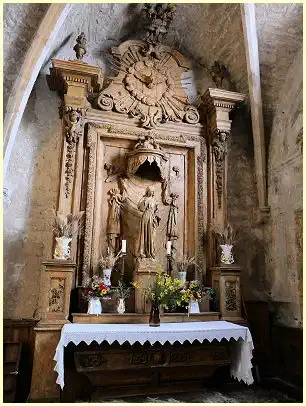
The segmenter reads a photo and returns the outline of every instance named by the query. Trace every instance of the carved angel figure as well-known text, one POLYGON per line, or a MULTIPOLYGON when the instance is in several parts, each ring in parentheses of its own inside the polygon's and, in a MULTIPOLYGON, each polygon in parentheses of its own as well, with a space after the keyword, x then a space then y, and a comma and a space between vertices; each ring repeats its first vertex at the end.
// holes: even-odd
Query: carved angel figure
POLYGON ((140 201, 138 205, 138 209, 143 213, 141 218, 139 235, 138 246, 138 257, 143 258, 155 258, 156 253, 155 246, 155 241, 156 229, 159 223, 160 218, 157 215, 157 206, 156 201, 154 197, 154 191, 152 188, 148 187, 144 196, 140 201))
POLYGON ((173 240, 178 238, 178 209, 177 200, 179 196, 179 195, 175 193, 171 193, 170 196, 171 200, 169 213, 167 225, 167 236, 168 240, 173 240))
POLYGON ((215 156, 216 161, 220 162, 223 160, 226 153, 226 143, 228 135, 225 131, 219 131, 215 138, 213 140, 212 144, 213 148, 213 152, 215 156))
POLYGON ((109 204, 109 209, 107 227, 108 241, 109 247, 112 252, 116 252, 116 240, 119 235, 120 237, 121 230, 120 223, 121 215, 120 210, 121 212, 121 206, 124 200, 117 188, 112 188, 109 192, 110 198, 108 202, 109 204))

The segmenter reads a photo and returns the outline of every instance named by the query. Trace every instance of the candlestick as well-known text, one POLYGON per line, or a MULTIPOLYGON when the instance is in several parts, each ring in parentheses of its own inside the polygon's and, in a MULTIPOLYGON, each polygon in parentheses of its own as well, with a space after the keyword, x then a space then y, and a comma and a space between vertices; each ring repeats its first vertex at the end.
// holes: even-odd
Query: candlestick
POLYGON ((171 255, 171 245, 172 245, 171 241, 167 241, 167 255, 171 255))
POLYGON ((126 253, 126 240, 122 240, 122 246, 121 251, 122 253, 126 253))

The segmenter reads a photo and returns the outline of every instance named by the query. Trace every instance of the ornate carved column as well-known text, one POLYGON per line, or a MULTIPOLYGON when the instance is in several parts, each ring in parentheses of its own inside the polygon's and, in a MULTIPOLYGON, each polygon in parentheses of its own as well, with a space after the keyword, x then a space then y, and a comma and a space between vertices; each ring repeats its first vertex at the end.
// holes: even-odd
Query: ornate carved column
MULTIPOLYGON (((91 66, 80 60, 67 61, 52 59, 52 67, 50 70, 50 74, 47 78, 48 83, 51 90, 56 90, 62 98, 62 104, 60 107, 60 116, 63 120, 63 129, 64 135, 63 140, 60 188, 58 210, 66 214, 79 212, 80 208, 82 179, 83 175, 83 167, 84 149, 82 139, 84 130, 86 110, 91 106, 88 100, 92 99, 94 95, 100 91, 103 79, 100 67, 91 66)), ((76 260, 77 241, 73 240, 71 244, 71 254, 72 260, 76 260)))
POLYGON ((60 110, 60 115, 63 119, 64 139, 60 190, 59 209, 67 214, 78 210, 80 194, 83 156, 83 148, 78 148, 84 129, 86 111, 90 106, 89 100, 95 93, 99 92, 103 79, 100 67, 91 66, 80 60, 66 61, 52 59, 52 67, 48 78, 48 83, 51 90, 56 90, 61 96, 63 101, 60 110))
POLYGON ((231 134, 231 121, 229 118, 229 114, 236 104, 244 101, 246 97, 242 94, 217 88, 208 88, 203 96, 202 100, 207 119, 208 129, 208 233, 207 258, 210 270, 210 283, 213 284, 217 291, 217 298, 220 303, 220 308, 221 314, 223 319, 241 320, 240 291, 240 268, 232 265, 225 265, 219 266, 218 262, 215 237, 213 231, 214 227, 223 231, 227 223, 227 142, 231 134), (235 304, 228 305, 227 293, 230 292, 231 287, 231 303, 234 299, 235 304), (233 295, 234 290, 234 286, 236 294, 233 295))

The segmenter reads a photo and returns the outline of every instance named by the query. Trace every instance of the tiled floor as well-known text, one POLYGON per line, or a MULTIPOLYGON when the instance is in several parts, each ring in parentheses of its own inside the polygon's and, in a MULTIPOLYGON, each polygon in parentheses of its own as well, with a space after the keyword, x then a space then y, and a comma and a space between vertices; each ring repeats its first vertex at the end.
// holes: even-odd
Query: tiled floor
POLYGON ((297 402, 294 399, 274 389, 264 389, 255 386, 251 388, 245 388, 230 390, 215 390, 209 389, 198 392, 163 395, 140 396, 116 399, 103 400, 93 397, 91 402, 108 403, 133 403, 131 404, 140 403, 258 403, 278 403, 297 402))

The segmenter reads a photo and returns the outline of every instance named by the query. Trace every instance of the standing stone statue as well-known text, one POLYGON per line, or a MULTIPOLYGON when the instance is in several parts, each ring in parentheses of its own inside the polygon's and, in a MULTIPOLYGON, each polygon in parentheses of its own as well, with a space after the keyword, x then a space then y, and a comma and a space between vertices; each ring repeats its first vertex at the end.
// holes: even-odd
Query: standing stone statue
POLYGON ((119 192, 115 187, 109 191, 110 198, 109 201, 109 209, 107 226, 108 242, 111 252, 116 253, 116 242, 121 233, 120 218, 121 220, 121 206, 123 199, 119 192))
POLYGON ((152 188, 148 187, 144 196, 140 201, 138 205, 138 209, 143 213, 141 219, 139 235, 138 246, 138 258, 155 258, 156 253, 155 248, 155 241, 156 229, 159 223, 160 218, 157 215, 157 206, 156 201, 154 197, 154 191, 152 188))
POLYGON ((177 200, 179 196, 179 195, 175 193, 171 193, 170 196, 171 200, 169 213, 167 225, 167 234, 168 240, 173 240, 178 238, 178 209, 177 200))

